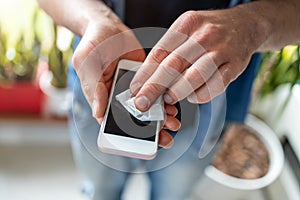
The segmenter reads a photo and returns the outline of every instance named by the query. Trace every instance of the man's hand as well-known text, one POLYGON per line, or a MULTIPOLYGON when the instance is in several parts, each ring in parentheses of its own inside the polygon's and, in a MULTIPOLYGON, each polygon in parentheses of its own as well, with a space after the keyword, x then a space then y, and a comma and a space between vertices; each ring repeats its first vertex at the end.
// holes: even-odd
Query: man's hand
MULTIPOLYGON (((145 57, 145 53, 143 49, 132 31, 127 28, 121 21, 102 1, 86 0, 54 0, 50 1, 46 0, 38 0, 41 7, 54 19, 57 24, 65 26, 78 35, 83 36, 73 56, 73 63, 80 80, 84 94, 93 111, 93 115, 101 125, 107 105, 114 73, 119 59, 126 59, 138 61, 144 61, 145 57)), ((175 106, 171 105, 165 105, 166 119, 163 128, 176 131, 180 128, 180 123, 175 117, 178 111, 175 106)), ((160 146, 166 148, 171 147, 173 142, 172 136, 166 130, 161 130, 159 141, 160 146)))
MULTIPOLYGON (((88 24, 87 29, 83 35, 82 39, 75 52, 73 58, 73 63, 79 77, 83 91, 93 111, 93 115, 101 125, 107 105, 114 74, 118 61, 122 59, 126 59, 138 61, 144 61, 145 57, 145 52, 132 32, 123 24, 118 20, 112 20, 108 17, 104 22, 102 17, 100 24, 98 20, 97 22, 88 24)), ((166 120, 164 126, 165 129, 176 131, 180 128, 180 122, 175 117, 177 113, 176 107, 172 105, 165 105, 166 115, 166 120)), ((166 148, 171 147, 174 140, 166 130, 161 130, 159 141, 159 145, 166 148)))
POLYGON ((119 21, 108 18, 101 18, 101 20, 96 20, 88 25, 78 46, 73 56, 73 63, 81 83, 84 94, 92 109, 93 115, 98 121, 101 124, 107 105, 113 78, 117 64, 120 59, 126 59, 138 61, 143 61, 145 58, 145 53, 132 32, 123 24, 119 21))
POLYGON ((205 103, 223 92, 229 84, 241 74, 247 65, 252 54, 256 51, 266 38, 264 30, 259 29, 259 18, 238 8, 229 9, 214 11, 190 11, 185 13, 178 18, 163 37, 152 50, 146 59, 142 67, 137 73, 131 83, 131 92, 136 95, 136 107, 143 111, 147 110, 155 101, 159 95, 164 94, 164 101, 169 104, 173 104, 187 97, 188 101, 192 103, 205 103))
POLYGON ((299 42, 300 38, 300 13, 299 15, 300 4, 300 0, 258 0, 228 9, 211 11, 189 11, 180 16, 172 25, 169 30, 153 49, 148 57, 147 57, 143 66, 138 72, 131 83, 131 92, 136 95, 136 107, 143 111, 147 110, 160 95, 164 94, 164 99, 166 103, 172 104, 185 98, 192 103, 203 103, 207 102, 224 91, 228 85, 240 75, 247 65, 252 54, 257 51, 267 51, 281 48, 288 44, 293 44, 299 42))

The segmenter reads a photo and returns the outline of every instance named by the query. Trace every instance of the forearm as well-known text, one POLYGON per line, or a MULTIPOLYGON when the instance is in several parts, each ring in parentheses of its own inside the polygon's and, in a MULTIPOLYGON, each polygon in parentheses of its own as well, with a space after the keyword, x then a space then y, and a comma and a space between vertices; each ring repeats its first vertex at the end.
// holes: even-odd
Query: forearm
POLYGON ((257 27, 253 27, 256 29, 253 34, 257 34, 257 37, 264 37, 264 41, 257 49, 257 51, 265 51, 277 49, 281 48, 286 45, 291 44, 300 43, 300 0, 261 0, 259 1, 254 1, 254 2, 238 6, 237 5, 237 9, 240 9, 253 16, 257 19, 257 27))
POLYGON ((82 36, 84 33, 88 24, 93 20, 93 21, 97 20, 100 24, 101 22, 105 23, 105 20, 109 19, 110 20, 118 21, 119 19, 102 1, 90 0, 50 0, 52 1, 46 0, 38 0, 40 7, 46 11, 54 20, 58 25, 64 26, 68 28, 75 33, 82 36))

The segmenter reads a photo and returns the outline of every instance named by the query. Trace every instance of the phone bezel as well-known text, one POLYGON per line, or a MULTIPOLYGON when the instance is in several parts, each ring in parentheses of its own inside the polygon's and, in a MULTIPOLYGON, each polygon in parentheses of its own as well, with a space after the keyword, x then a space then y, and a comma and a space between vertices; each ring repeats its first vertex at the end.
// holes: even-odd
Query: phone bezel
POLYGON ((131 157, 143 159, 153 159, 157 152, 158 139, 160 128, 160 123, 158 120, 155 136, 155 141, 149 141, 141 139, 133 138, 122 136, 106 133, 104 132, 111 103, 119 70, 122 69, 133 71, 137 71, 139 67, 143 63, 129 60, 120 60, 115 73, 113 82, 108 103, 102 124, 99 132, 98 141, 97 140, 99 150, 103 152, 108 153, 131 157))

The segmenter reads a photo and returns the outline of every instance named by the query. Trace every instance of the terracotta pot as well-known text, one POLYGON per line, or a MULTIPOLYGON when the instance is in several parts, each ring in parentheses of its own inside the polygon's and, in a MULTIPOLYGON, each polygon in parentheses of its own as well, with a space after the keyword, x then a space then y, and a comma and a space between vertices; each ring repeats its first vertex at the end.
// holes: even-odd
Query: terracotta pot
POLYGON ((38 85, 33 82, 17 82, 12 85, 6 87, 0 86, 0 113, 41 113, 44 97, 44 96, 38 85))

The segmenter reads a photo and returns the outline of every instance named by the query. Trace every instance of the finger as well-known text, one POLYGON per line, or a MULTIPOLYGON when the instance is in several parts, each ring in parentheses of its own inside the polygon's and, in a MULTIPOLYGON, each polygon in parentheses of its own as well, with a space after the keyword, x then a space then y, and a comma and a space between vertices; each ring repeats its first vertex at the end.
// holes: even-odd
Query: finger
POLYGON ((180 121, 177 118, 170 116, 167 115, 164 126, 165 129, 168 129, 172 131, 178 131, 180 129, 181 125, 180 121))
POLYGON ((174 117, 178 114, 178 109, 173 105, 165 104, 164 108, 165 107, 166 114, 174 117))
POLYGON ((108 101, 109 93, 106 85, 105 82, 101 81, 100 80, 97 84, 94 96, 91 107, 92 109, 94 119, 95 118, 98 120, 102 121, 106 108, 108 101))
POLYGON ((73 56, 73 63, 82 86, 82 89, 86 98, 90 105, 91 107, 94 98, 94 94, 95 92, 96 86, 99 80, 103 75, 103 70, 101 66, 102 62, 99 56, 96 56, 96 52, 94 50, 90 50, 93 48, 92 45, 88 45, 91 43, 86 42, 86 37, 83 37, 83 38, 76 50, 73 56))
MULTIPOLYGON (((100 81, 97 84, 94 93, 94 97, 91 106, 93 112, 93 116, 98 122, 100 124, 102 123, 103 119, 106 109, 109 97, 112 84, 113 80, 112 77, 115 69, 118 62, 119 58, 111 64, 103 74, 100 81)), ((119 59, 127 59, 136 60, 142 61, 145 57, 145 53, 144 50, 138 50, 140 49, 133 51, 126 54, 119 59)))
POLYGON ((123 56, 130 59, 142 61, 145 57, 145 54, 141 46, 131 31, 125 31, 121 33, 112 33, 107 35, 99 33, 98 29, 94 27, 89 27, 83 37, 73 56, 73 63, 80 80, 84 94, 93 111, 93 114, 98 121, 101 122, 104 114, 107 103, 108 95, 112 77, 118 60, 123 56), (119 44, 123 44, 121 48, 119 44))
POLYGON ((149 79, 148 79, 144 85, 137 94, 135 103, 137 108, 142 111, 146 111, 156 100, 159 96, 163 94, 166 89, 180 76, 182 72, 194 62, 204 53, 204 49, 196 42, 191 39, 186 40, 181 46, 176 49, 161 62, 159 66, 149 79))
POLYGON ((129 52, 122 56, 121 59, 126 59, 136 61, 142 62, 144 61, 146 57, 146 53, 145 53, 144 49, 136 49, 136 50, 129 52))
POLYGON ((215 55, 217 54, 207 53, 202 56, 189 68, 185 71, 182 77, 181 77, 169 88, 164 96, 164 101, 169 104, 173 104, 187 97, 206 82, 207 82, 212 75, 218 70, 218 66, 220 66, 222 62, 222 60, 215 55))
POLYGON ((136 95, 138 91, 141 87, 155 71, 161 62, 173 51, 184 42, 187 38, 188 37, 184 34, 170 30, 169 29, 166 33, 158 42, 153 48, 147 57, 145 61, 138 71, 137 72, 132 81, 130 85, 131 94, 136 95))
MULTIPOLYGON (((109 66, 103 74, 103 76, 99 82, 97 84, 94 94, 94 98, 92 104, 93 118, 94 116, 97 120, 100 125, 101 124, 106 110, 106 108, 108 101, 110 90, 112 84, 112 80, 111 78, 118 62, 118 60, 116 60, 109 66), (113 69, 114 70, 109 70, 109 69, 113 69), (111 74, 106 74, 109 73, 111 74)), ((120 58, 121 59, 128 59, 132 60, 141 61, 146 58, 145 57, 145 53, 143 49, 138 49, 131 52, 126 53, 125 55, 120 58)))
POLYGON ((174 142, 173 137, 165 130, 161 130, 159 135, 159 139, 158 144, 159 146, 164 148, 167 149, 171 148, 173 146, 174 142))
POLYGON ((238 72, 232 67, 229 64, 225 64, 220 67, 218 71, 216 71, 210 79, 203 85, 193 93, 187 97, 188 101, 192 103, 198 103, 196 104, 202 103, 206 103, 210 101, 217 96, 224 92, 229 84, 241 73, 239 72, 238 72))
POLYGON ((157 63, 158 62, 160 63, 169 53, 168 51, 161 49, 157 49, 155 50, 156 51, 150 52, 149 56, 150 55, 156 59, 157 61, 157 62, 153 62, 147 61, 147 57, 145 61, 136 73, 132 80, 130 84, 130 88, 131 94, 135 96, 139 90, 147 80, 154 72, 157 68, 159 64, 157 63), (151 55, 152 54, 157 54, 155 55, 151 55))

